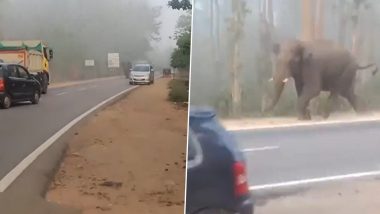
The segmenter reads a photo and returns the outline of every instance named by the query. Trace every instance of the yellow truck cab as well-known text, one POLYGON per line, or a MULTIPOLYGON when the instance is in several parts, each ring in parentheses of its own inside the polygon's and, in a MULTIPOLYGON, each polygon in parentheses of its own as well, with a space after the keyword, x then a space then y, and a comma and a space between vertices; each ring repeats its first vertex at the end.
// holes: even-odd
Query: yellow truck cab
POLYGON ((49 64, 53 57, 53 53, 52 49, 47 46, 47 44, 40 40, 26 40, 12 41, 0 41, 0 58, 4 63, 17 64, 22 65, 28 69, 30 73, 34 75, 41 83, 41 92, 45 94, 47 91, 48 86, 50 81, 49 64))

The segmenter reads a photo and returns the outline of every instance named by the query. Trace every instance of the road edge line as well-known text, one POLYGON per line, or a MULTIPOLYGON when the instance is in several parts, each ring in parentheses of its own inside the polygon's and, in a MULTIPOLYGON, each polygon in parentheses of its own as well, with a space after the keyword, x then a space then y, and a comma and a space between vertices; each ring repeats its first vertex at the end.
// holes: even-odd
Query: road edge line
POLYGON ((305 123, 286 124, 276 125, 256 126, 249 126, 238 128, 226 128, 227 131, 236 132, 240 131, 255 130, 265 130, 274 129, 289 128, 306 127, 310 127, 314 126, 316 127, 332 125, 343 125, 354 124, 372 122, 380 122, 380 118, 374 118, 372 119, 353 120, 341 121, 333 121, 325 122, 305 123))
POLYGON ((85 118, 97 110, 110 104, 119 97, 139 87, 140 86, 133 86, 124 90, 113 96, 108 98, 80 115, 67 124, 44 142, 25 158, 19 163, 5 176, 0 180, 0 193, 4 192, 31 164, 45 151, 52 145, 62 136, 73 127, 78 124, 81 120, 85 118))
POLYGON ((281 188, 304 185, 320 183, 332 181, 345 180, 356 178, 360 178, 374 176, 380 175, 380 171, 370 171, 366 172, 355 173, 340 175, 324 177, 307 179, 301 180, 292 181, 277 183, 252 186, 249 187, 249 190, 254 191, 261 190, 265 190, 279 188, 281 188))

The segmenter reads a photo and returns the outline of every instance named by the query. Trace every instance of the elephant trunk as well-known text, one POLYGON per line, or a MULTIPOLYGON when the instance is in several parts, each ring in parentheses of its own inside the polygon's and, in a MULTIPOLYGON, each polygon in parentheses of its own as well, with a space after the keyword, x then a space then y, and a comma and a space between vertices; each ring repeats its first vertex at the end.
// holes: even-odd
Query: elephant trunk
POLYGON ((267 111, 272 111, 274 107, 275 107, 279 100, 283 91, 285 84, 286 81, 285 80, 277 79, 278 80, 274 81, 274 93, 273 97, 269 106, 266 110, 267 111))

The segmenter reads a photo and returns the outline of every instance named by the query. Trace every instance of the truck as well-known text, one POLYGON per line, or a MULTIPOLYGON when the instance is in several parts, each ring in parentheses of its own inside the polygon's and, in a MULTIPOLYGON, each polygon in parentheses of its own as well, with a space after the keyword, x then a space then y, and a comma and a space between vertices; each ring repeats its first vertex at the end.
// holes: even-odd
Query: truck
POLYGON ((49 63, 53 58, 53 51, 44 41, 40 40, 21 40, 15 41, 7 40, 5 41, 0 41, 0 60, 4 63, 14 64, 18 64, 23 66, 40 82, 41 88, 41 92, 46 95, 51 76, 49 70, 49 63))

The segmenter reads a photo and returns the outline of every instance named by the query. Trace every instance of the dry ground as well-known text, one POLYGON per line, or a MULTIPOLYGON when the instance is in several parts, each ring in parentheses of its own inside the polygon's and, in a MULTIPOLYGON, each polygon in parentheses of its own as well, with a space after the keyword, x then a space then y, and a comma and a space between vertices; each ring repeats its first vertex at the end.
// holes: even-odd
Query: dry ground
POLYGON ((116 214, 125 213, 155 213, 159 214, 176 213, 182 213, 184 204, 185 163, 187 123, 187 109, 177 107, 167 101, 167 86, 168 80, 161 79, 151 86, 143 86, 134 91, 124 99, 94 116, 89 122, 79 129, 69 143, 69 148, 60 168, 54 179, 47 194, 47 200, 77 208, 82 209, 84 214, 112 213, 116 214))
POLYGON ((380 120, 380 112, 373 112, 363 115, 359 115, 355 113, 335 113, 331 115, 328 119, 324 119, 320 117, 315 116, 311 121, 301 121, 294 117, 284 117, 262 118, 253 118, 231 119, 226 119, 222 120, 222 123, 227 130, 255 129, 258 128, 269 128, 289 126, 300 125, 313 125, 317 124, 340 123, 346 123, 362 121, 375 120, 380 120))

